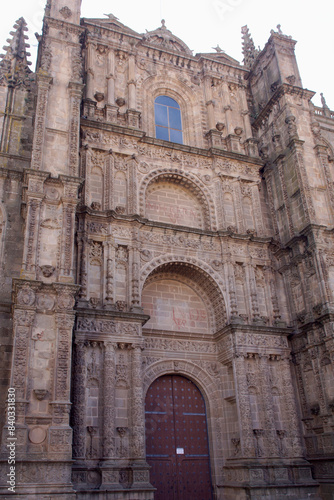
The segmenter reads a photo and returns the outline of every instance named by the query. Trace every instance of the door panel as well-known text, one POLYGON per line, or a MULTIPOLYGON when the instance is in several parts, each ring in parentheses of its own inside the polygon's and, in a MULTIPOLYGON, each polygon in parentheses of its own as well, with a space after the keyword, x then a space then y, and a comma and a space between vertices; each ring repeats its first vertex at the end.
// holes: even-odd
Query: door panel
POLYGON ((148 390, 145 407, 146 421, 146 445, 147 461, 151 466, 150 477, 152 485, 157 488, 154 500, 210 500, 212 496, 211 478, 210 473, 206 415, 204 400, 199 390, 190 380, 178 375, 167 375, 157 379, 148 390))

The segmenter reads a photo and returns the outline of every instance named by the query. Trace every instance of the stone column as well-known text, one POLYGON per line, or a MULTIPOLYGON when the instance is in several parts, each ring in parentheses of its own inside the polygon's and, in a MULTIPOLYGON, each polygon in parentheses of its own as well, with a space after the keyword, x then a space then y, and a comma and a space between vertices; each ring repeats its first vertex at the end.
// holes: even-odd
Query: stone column
POLYGON ((107 260, 106 271, 107 269, 106 282, 106 301, 107 305, 111 306, 114 302, 114 270, 115 254, 115 250, 113 244, 110 242, 108 242, 107 260))
POLYGON ((38 73, 37 80, 38 91, 37 98, 36 112, 32 153, 31 168, 35 170, 39 170, 43 169, 43 156, 45 133, 46 128, 45 127, 47 106, 49 89, 53 79, 48 75, 38 73))
POLYGON ((134 54, 130 54, 129 56, 128 77, 128 108, 131 109, 135 110, 136 108, 136 92, 135 71, 135 58, 134 54))
POLYGON ((142 346, 138 344, 132 344, 132 395, 131 402, 132 400, 131 411, 132 429, 131 452, 132 458, 137 461, 145 461, 145 444, 144 440, 145 430, 144 399, 143 399, 142 376, 142 346))
POLYGON ((294 162, 295 167, 295 171, 297 175, 298 183, 300 190, 303 207, 305 216, 305 223, 308 224, 312 223, 315 224, 317 223, 315 210, 312 197, 312 193, 304 161, 304 148, 303 150, 304 141, 296 139, 292 139, 288 146, 291 150, 294 162))
POLYGON ((113 50, 109 50, 107 62, 107 104, 111 106, 115 106, 115 89, 114 68, 114 52, 113 50))
POLYGON ((292 219, 290 203, 290 199, 288 193, 284 173, 284 156, 280 155, 275 162, 276 163, 279 175, 284 202, 286 215, 288 222, 289 237, 292 238, 294 234, 294 228, 292 219))
POLYGON ((135 62, 135 58, 134 54, 129 54, 128 71, 128 100, 127 121, 129 127, 139 128, 139 121, 140 113, 136 109, 136 79, 135 62))
POLYGON ((73 242, 74 238, 75 218, 76 202, 76 198, 69 201, 63 201, 63 226, 62 230, 61 253, 60 276, 60 281, 73 281, 73 242))
POLYGON ((94 73, 92 69, 94 54, 93 56, 94 45, 90 42, 88 42, 87 51, 87 65, 86 94, 86 98, 92 100, 93 100, 94 92, 94 73))
POLYGON ((117 344, 106 340, 104 343, 104 385, 103 383, 104 391, 103 429, 103 460, 112 460, 115 456, 115 390, 116 368, 116 352, 117 344))
POLYGON ((257 289, 255 276, 254 271, 254 266, 250 264, 246 267, 246 268, 248 272, 248 277, 250 292, 250 303, 252 314, 252 319, 256 322, 260 320, 259 306, 258 304, 257 289))
POLYGON ((30 198, 27 203, 28 207, 27 208, 25 240, 23 262, 24 276, 35 280, 36 274, 36 257, 38 241, 39 226, 40 214, 42 199, 30 198))
POLYGON ((73 397, 73 411, 72 415, 73 437, 73 458, 79 461, 84 461, 86 452, 86 429, 85 422, 86 400, 86 351, 85 342, 80 339, 76 339, 74 349, 74 366, 73 397))
MULTIPOLYGON (((264 430, 264 438, 265 452, 266 456, 277 457, 279 454, 275 424, 275 418, 273 410, 273 402, 271 390, 271 386, 269 376, 269 368, 268 364, 269 360, 268 356, 263 355, 259 358, 258 375, 259 373, 258 380, 261 391, 261 395, 263 411, 263 418, 262 418, 264 430)), ((274 360, 273 355, 270 359, 274 360)))
POLYGON ((108 53, 107 68, 107 92, 106 115, 106 120, 112 122, 117 122, 117 114, 118 108, 115 104, 115 74, 114 76, 115 70, 114 68, 115 64, 115 56, 114 52, 111 48, 108 53))
POLYGON ((222 84, 223 93, 225 104, 224 108, 226 124, 226 135, 234 134, 233 121, 233 115, 229 96, 229 92, 228 83, 225 81, 223 81, 222 84))
POLYGON ((278 369, 279 375, 280 373, 282 394, 287 431, 287 438, 286 443, 290 450, 288 456, 291 457, 303 457, 303 452, 301 442, 300 429, 298 424, 299 420, 296 405, 296 399, 292 381, 289 359, 286 357, 281 360, 278 369))
POLYGON ((236 393, 238 409, 242 456, 246 458, 251 458, 255 456, 254 439, 251 410, 249 398, 248 388, 246 374, 246 369, 244 355, 237 353, 233 360, 233 364, 235 381, 236 393))
POLYGON ((80 106, 82 97, 82 93, 84 86, 79 83, 70 82, 69 86, 70 98, 70 112, 69 139, 69 174, 73 176, 79 176, 79 135, 80 123, 80 106))

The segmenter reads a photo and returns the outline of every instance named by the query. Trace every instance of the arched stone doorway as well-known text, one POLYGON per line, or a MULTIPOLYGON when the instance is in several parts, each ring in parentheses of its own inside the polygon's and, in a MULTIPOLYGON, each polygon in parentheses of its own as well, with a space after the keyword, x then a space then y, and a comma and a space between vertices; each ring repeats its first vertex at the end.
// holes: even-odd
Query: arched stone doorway
POLYGON ((201 393, 195 384, 186 377, 176 374, 168 374, 158 378, 153 382, 148 390, 145 401, 146 445, 146 455, 147 461, 151 467, 150 476, 151 484, 157 489, 154 500, 212 500, 212 488, 205 402, 201 393))

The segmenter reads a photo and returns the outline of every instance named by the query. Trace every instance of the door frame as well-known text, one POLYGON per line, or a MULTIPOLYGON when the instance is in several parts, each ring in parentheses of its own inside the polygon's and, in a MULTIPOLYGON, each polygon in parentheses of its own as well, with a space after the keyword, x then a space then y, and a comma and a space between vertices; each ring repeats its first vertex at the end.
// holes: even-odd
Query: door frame
POLYGON ((153 382, 158 378, 164 375, 178 375, 186 378, 193 382, 200 392, 205 402, 209 452, 210 468, 213 496, 215 500, 217 497, 217 488, 222 485, 222 472, 223 450, 224 444, 222 441, 223 432, 222 425, 224 414, 224 406, 225 402, 221 396, 221 390, 215 380, 206 372, 200 366, 196 365, 196 361, 192 362, 185 360, 170 360, 164 359, 153 364, 147 367, 143 374, 144 388, 144 402, 146 399, 147 391, 153 382))

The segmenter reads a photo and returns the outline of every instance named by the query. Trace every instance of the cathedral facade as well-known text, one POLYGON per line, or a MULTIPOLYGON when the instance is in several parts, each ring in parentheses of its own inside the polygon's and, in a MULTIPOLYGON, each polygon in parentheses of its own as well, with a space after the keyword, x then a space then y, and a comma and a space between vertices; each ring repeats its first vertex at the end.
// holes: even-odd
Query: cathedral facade
POLYGON ((314 92, 303 88, 294 52, 295 41, 280 31, 272 31, 264 50, 256 50, 247 27, 242 28, 244 60, 242 65, 217 47, 213 53, 195 54, 164 25, 143 35, 131 30, 111 14, 103 19, 80 19, 81 0, 48 0, 35 73, 29 69, 24 18, 17 20, 0 64, 0 241, 1 409, 1 472, 0 496, 7 499, 160 500, 333 499, 334 491, 334 187, 334 114, 325 103, 317 108, 311 102, 314 92))

